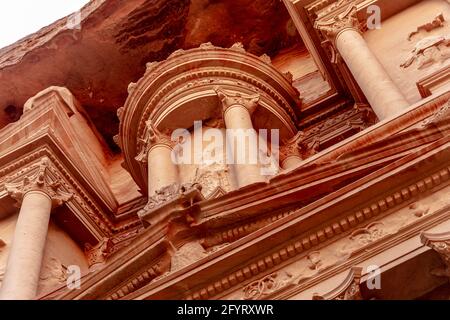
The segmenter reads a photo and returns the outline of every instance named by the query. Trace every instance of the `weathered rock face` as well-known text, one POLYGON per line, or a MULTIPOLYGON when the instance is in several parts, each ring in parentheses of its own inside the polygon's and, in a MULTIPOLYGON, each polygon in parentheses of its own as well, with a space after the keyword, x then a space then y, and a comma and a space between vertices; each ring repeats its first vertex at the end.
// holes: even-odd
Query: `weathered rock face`
POLYGON ((299 39, 286 10, 281 2, 276 0, 93 0, 81 10, 81 29, 67 27, 67 18, 62 19, 13 45, 0 50, 0 128, 11 122, 18 120, 22 112, 22 106, 28 98, 51 85, 66 86, 84 106, 97 127, 112 148, 116 148, 111 138, 118 132, 118 121, 115 112, 124 102, 127 96, 127 87, 129 83, 140 78, 144 72, 146 62, 163 60, 174 51, 180 48, 189 49, 209 41, 218 46, 228 47, 238 41, 242 42, 248 51, 259 55, 266 53, 273 56, 282 49, 291 45, 299 39))

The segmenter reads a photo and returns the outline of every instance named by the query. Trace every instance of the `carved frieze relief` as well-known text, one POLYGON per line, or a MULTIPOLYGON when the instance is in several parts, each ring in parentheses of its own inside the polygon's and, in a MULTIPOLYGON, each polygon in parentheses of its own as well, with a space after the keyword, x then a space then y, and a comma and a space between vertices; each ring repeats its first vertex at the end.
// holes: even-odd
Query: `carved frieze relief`
POLYGON ((246 286, 243 290, 244 294, 243 296, 243 300, 259 300, 266 299, 280 290, 285 288, 291 282, 292 278, 292 274, 285 272, 276 272, 265 277, 246 286))
POLYGON ((441 63, 442 64, 447 61, 450 57, 450 35, 439 35, 437 36, 430 36, 420 40, 416 42, 413 49, 406 58, 400 67, 405 69, 411 67, 414 63, 417 69, 419 70, 427 68, 437 63, 441 63))
MULTIPOLYGON (((379 243, 389 236, 410 229, 416 222, 424 220, 411 213, 410 205, 401 206, 412 197, 417 197, 440 183, 448 181, 450 177, 450 168, 446 168, 433 175, 388 196, 342 220, 310 235, 287 244, 281 249, 265 257, 258 260, 235 272, 224 277, 203 290, 197 291, 187 299, 207 299, 240 282, 250 279, 263 270, 273 268, 298 255, 300 259, 282 269, 292 275, 291 283, 295 286, 300 286, 314 278, 318 274, 338 265, 341 265, 357 254, 363 252, 367 252, 368 248, 379 243), (339 234, 349 231, 365 221, 379 216, 378 219, 324 247, 319 251, 309 251, 317 246, 339 234), (381 218, 383 212, 389 211, 392 213, 381 218), (392 210, 398 208, 396 212, 392 210)), ((450 206, 450 200, 442 201, 444 195, 448 192, 450 187, 444 188, 420 200, 420 205, 425 208, 430 207, 427 216, 431 216, 445 205, 450 206)), ((234 299, 239 299, 243 297, 237 293, 226 297, 234 299)), ((280 295, 288 286, 276 290, 280 295)), ((351 290, 356 294, 357 290, 351 290)))

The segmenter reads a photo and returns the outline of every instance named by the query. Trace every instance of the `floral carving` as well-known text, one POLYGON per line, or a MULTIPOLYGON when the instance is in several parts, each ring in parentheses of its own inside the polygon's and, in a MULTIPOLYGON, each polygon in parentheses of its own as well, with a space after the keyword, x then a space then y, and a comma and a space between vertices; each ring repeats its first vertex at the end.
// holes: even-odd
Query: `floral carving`
POLYGON ((40 191, 48 195, 52 200, 53 207, 61 206, 65 202, 69 201, 73 197, 72 193, 68 192, 62 188, 61 178, 55 168, 52 167, 50 160, 46 156, 40 160, 40 162, 32 166, 30 173, 8 181, 4 186, 12 198, 21 203, 25 194, 31 191, 40 191))
POLYGON ((169 133, 167 131, 163 133, 158 130, 151 120, 146 122, 146 129, 144 133, 144 137, 138 140, 138 148, 139 152, 135 159, 142 164, 146 164, 148 160, 148 153, 153 146, 159 144, 168 146, 172 148, 176 142, 171 140, 169 133))
POLYGON ((361 228, 356 230, 351 234, 350 239, 357 242, 361 245, 366 245, 371 243, 377 240, 382 238, 385 234, 383 230, 384 224, 381 222, 374 222, 363 228, 361 228))
POLYGON ((296 156, 300 158, 303 158, 302 153, 302 149, 304 148, 303 143, 305 135, 304 132, 299 131, 294 137, 289 140, 284 142, 284 144, 280 149, 280 157, 281 159, 285 159, 292 156, 296 156))
POLYGON ((233 93, 228 92, 216 86, 215 90, 220 99, 222 103, 224 112, 230 107, 235 105, 239 105, 243 106, 252 114, 256 109, 258 105, 260 99, 260 95, 258 94, 250 96, 241 94, 237 92, 233 93))
POLYGON ((244 300, 257 300, 264 299, 273 294, 279 291, 285 287, 290 281, 293 276, 289 273, 285 272, 284 274, 274 273, 263 278, 250 284, 244 288, 244 300))
POLYGON ((334 42, 338 34, 342 31, 346 29, 352 29, 359 30, 360 26, 359 21, 357 17, 357 6, 350 6, 347 10, 341 14, 334 16, 332 20, 324 22, 316 22, 315 28, 321 31, 328 40, 334 42))
POLYGON ((113 243, 111 239, 109 238, 104 238, 95 246, 91 246, 93 245, 87 244, 85 246, 85 253, 87 257, 89 267, 90 266, 91 267, 98 264, 102 264, 105 263, 108 257, 111 253, 113 249, 113 243))
POLYGON ((431 270, 431 274, 437 276, 441 276, 450 277, 450 233, 446 233, 438 234, 431 234, 423 233, 421 236, 421 240, 423 244, 429 247, 438 253, 445 265, 445 267, 431 270))

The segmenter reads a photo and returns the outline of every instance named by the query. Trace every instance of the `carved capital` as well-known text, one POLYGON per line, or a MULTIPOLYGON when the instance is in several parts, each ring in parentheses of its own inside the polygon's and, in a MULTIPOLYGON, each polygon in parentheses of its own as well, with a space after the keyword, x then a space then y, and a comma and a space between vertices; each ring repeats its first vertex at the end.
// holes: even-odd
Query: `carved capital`
POLYGON ((134 158, 141 163, 146 164, 148 160, 148 154, 152 147, 159 145, 165 145, 172 149, 175 145, 177 141, 172 141, 169 132, 160 132, 156 127, 151 120, 146 122, 146 128, 144 133, 144 137, 138 140, 138 148, 139 154, 134 158))
POLYGON ((215 90, 222 104, 224 114, 228 108, 235 106, 242 106, 246 108, 251 116, 256 109, 258 105, 260 98, 260 94, 250 95, 244 95, 240 93, 231 93, 220 88, 216 86, 215 90))
POLYGON ((87 258, 89 267, 96 265, 103 264, 107 261, 108 256, 112 253, 113 249, 113 244, 111 238, 103 238, 97 245, 93 246, 89 244, 85 244, 85 254, 87 258))
POLYGON ((361 32, 360 25, 359 21, 357 17, 357 7, 354 5, 349 7, 346 11, 336 16, 332 19, 328 21, 320 21, 315 23, 315 28, 321 31, 326 38, 334 44, 339 34, 348 29, 352 29, 361 32))
POLYGON ((302 148, 305 135, 303 132, 299 131, 294 137, 284 143, 284 145, 279 149, 280 151, 280 158, 282 161, 292 156, 296 156, 303 159, 302 152, 302 148))
POLYGON ((436 269, 431 271, 432 274, 438 276, 443 276, 450 277, 450 231, 445 233, 436 234, 424 233, 421 234, 421 242, 432 249, 437 252, 443 261, 446 266, 442 269, 436 269))
POLYGON ((73 194, 63 189, 61 185, 61 178, 56 170, 52 165, 50 159, 43 157, 38 164, 33 165, 27 173, 8 179, 5 187, 11 197, 20 203, 21 203, 25 195, 29 192, 36 191, 43 192, 51 198, 53 207, 57 207, 70 200, 73 196, 73 194))

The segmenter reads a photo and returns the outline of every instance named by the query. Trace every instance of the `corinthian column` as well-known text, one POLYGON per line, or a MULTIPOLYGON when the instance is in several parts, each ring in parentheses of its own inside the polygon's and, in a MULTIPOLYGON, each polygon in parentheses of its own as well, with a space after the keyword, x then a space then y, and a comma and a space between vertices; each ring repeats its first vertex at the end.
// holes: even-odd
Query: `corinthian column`
POLYGON ((320 30, 332 42, 333 46, 339 53, 343 59, 368 100, 373 110, 380 120, 384 119, 408 107, 409 105, 404 96, 396 86, 386 71, 377 58, 372 52, 365 41, 359 28, 359 24, 356 6, 350 6, 347 11, 337 16, 331 21, 316 23, 315 27, 320 30))
POLYGON ((147 165, 148 175, 148 196, 151 197, 158 191, 170 185, 178 183, 178 168, 172 159, 172 154, 174 143, 167 134, 162 133, 155 127, 151 121, 148 121, 146 130, 145 139, 142 141, 140 154, 135 159, 147 165))
POLYGON ((216 91, 221 101, 223 109, 223 116, 227 131, 227 146, 232 147, 227 150, 232 156, 227 155, 228 161, 231 159, 235 169, 237 183, 239 188, 250 184, 265 181, 265 179, 261 174, 261 169, 259 163, 258 135, 253 127, 251 116, 256 109, 260 98, 259 95, 247 96, 237 93, 230 93, 216 87, 216 91))
POLYGON ((21 206, 8 259, 4 280, 1 288, 0 297, 1 300, 29 300, 36 297, 44 252, 50 216, 52 207, 59 206, 70 199, 72 195, 62 190, 55 174, 50 167, 50 163, 49 159, 45 158, 36 166, 38 170, 32 170, 33 174, 24 178, 20 181, 6 184, 6 188, 10 195, 19 202, 21 206))
POLYGON ((293 138, 285 142, 283 146, 280 149, 280 155, 281 165, 282 169, 287 170, 292 169, 298 167, 301 163, 303 159, 301 152, 301 144, 304 136, 303 132, 298 132, 293 138))

